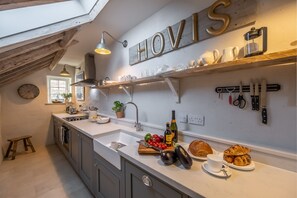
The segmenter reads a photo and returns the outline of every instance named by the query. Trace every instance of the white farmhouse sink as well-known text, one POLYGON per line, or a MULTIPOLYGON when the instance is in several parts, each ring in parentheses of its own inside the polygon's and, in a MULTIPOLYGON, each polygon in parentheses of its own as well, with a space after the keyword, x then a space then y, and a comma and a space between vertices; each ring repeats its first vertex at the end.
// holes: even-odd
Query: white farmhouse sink
POLYGON ((130 132, 122 130, 118 130, 111 132, 100 135, 99 135, 93 140, 94 146, 94 151, 104 158, 113 165, 121 171, 121 167, 120 156, 117 151, 119 149, 124 146, 130 145, 132 144, 136 144, 136 141, 140 140, 141 137, 137 134, 133 134, 133 132, 130 132))

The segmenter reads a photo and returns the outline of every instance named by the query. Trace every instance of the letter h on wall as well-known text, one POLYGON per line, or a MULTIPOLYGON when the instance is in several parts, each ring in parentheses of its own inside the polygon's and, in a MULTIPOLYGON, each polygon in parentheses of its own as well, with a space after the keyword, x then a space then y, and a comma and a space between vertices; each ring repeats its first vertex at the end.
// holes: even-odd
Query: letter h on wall
POLYGON ((141 53, 144 52, 145 61, 147 58, 148 60, 148 56, 147 43, 147 39, 145 40, 141 43, 138 44, 137 54, 138 56, 138 60, 140 63, 141 59, 141 53), (141 44, 144 43, 144 47, 142 48, 141 49, 141 44))

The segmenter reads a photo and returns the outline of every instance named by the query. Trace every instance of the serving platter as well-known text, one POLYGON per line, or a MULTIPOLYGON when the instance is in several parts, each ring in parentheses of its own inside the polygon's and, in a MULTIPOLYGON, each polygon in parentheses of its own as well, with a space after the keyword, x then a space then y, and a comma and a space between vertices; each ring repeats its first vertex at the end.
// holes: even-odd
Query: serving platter
POLYGON ((236 170, 250 171, 255 169, 255 165, 254 161, 250 161, 252 162, 248 165, 246 166, 238 166, 232 163, 228 163, 228 162, 224 160, 225 161, 223 161, 225 165, 229 166, 231 168, 238 169, 236 170))
MULTIPOLYGON (((189 149, 187 150, 191 158, 203 161, 206 161, 207 159, 207 157, 203 157, 195 156, 191 153, 189 149)), ((219 154, 219 152, 212 148, 213 154, 219 154)))

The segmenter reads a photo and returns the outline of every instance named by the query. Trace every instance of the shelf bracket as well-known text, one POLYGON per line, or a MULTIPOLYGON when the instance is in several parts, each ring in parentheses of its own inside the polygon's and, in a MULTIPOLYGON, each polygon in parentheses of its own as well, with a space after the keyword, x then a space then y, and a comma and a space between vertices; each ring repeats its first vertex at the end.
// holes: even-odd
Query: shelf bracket
POLYGON ((133 98, 133 86, 126 86, 122 85, 118 88, 125 90, 124 91, 130 99, 131 102, 133 98))
POLYGON ((106 90, 98 89, 101 94, 106 97, 107 97, 109 90, 107 89, 108 90, 104 89, 106 90))
POLYGON ((177 79, 171 78, 165 78, 165 82, 167 83, 175 98, 176 102, 176 103, 180 103, 180 97, 179 82, 181 82, 177 79))

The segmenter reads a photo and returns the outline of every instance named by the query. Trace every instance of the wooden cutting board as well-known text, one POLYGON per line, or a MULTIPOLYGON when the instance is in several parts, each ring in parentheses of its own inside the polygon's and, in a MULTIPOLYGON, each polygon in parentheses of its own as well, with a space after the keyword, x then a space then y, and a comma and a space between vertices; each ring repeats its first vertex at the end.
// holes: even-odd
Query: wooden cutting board
MULTIPOLYGON (((139 144, 138 151, 139 154, 159 154, 159 152, 151 148, 148 148, 144 146, 141 144, 139 144)), ((166 149, 164 150, 172 150, 173 152, 174 148, 174 147, 169 147, 166 149)))

